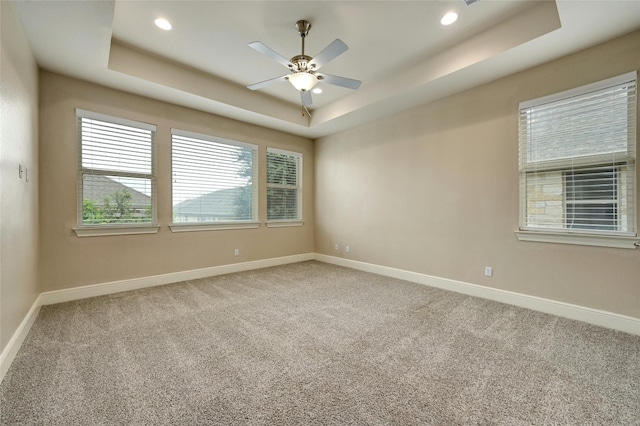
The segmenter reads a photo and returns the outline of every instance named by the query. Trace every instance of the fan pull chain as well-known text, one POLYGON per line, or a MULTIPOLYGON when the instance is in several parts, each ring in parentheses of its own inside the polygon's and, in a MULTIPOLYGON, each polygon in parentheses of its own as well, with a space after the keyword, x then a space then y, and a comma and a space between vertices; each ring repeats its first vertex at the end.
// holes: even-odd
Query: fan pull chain
POLYGON ((310 119, 311 117, 311 115, 309 111, 304 103, 304 101, 302 98, 302 91, 301 94, 301 101, 302 113, 302 117, 305 117, 305 111, 307 115, 310 119))
POLYGON ((304 113, 305 111, 307 115, 310 119, 311 117, 311 115, 309 111, 306 107, 306 106, 303 105, 303 114, 302 114, 304 117, 304 113))

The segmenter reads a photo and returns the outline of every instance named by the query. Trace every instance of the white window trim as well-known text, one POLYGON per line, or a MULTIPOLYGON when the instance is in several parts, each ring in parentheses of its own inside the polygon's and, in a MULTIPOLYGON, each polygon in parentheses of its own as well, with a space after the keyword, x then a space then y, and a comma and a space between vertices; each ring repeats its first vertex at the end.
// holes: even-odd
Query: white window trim
MULTIPOLYGON (((299 193, 298 218, 296 219, 290 219, 266 220, 265 225, 270 228, 287 227, 296 227, 304 225, 303 206, 303 180, 302 176, 303 172, 303 153, 270 147, 267 147, 267 153, 272 152, 280 154, 298 157, 300 160, 299 167, 297 171, 297 185, 299 193)), ((270 186, 267 181, 266 187, 269 188, 270 186)))
MULTIPOLYGON (((549 229, 535 230, 521 226, 515 233, 519 241, 553 243, 632 249, 640 248, 640 240, 636 233, 613 235, 609 234, 603 235, 595 233, 591 234, 583 232, 575 233, 569 230, 554 231, 549 229)), ((518 111, 530 107, 559 100, 623 83, 635 78, 637 88, 637 70, 621 75, 572 89, 519 103, 518 111)), ((578 158, 577 161, 593 162, 593 158, 582 159, 578 158)), ((640 188, 635 186, 636 198, 640 193, 640 188)), ((636 136, 635 152, 638 152, 638 140, 636 136)), ((622 160, 627 160, 628 156, 621 156, 622 160)), ((521 206, 519 215, 523 214, 521 206)), ((552 164, 555 168, 558 164, 552 164)), ((636 218, 640 212, 636 212, 636 218)), ((544 162, 540 166, 544 167, 544 162)))
POLYGON ((515 232, 519 241, 553 243, 583 245, 602 247, 606 247, 630 249, 634 249, 640 247, 640 239, 633 236, 617 236, 589 234, 573 234, 564 232, 536 231, 519 230, 515 232))
POLYGON ((185 224, 176 223, 169 225, 170 230, 175 233, 182 232, 211 231, 225 230, 256 229, 260 227, 260 222, 225 222, 217 224, 211 223, 202 224, 184 223, 185 224))
POLYGON ((80 117, 90 119, 94 119, 102 121, 112 122, 116 124, 124 125, 138 128, 155 132, 157 130, 157 126, 154 124, 148 123, 132 120, 110 115, 99 113, 78 108, 76 108, 76 117, 80 117))
POLYGON ((299 227, 304 225, 304 221, 282 220, 275 220, 271 221, 266 221, 266 226, 270 228, 292 227, 299 227))
POLYGON ((119 225, 114 226, 106 225, 95 226, 87 225, 80 227, 73 228, 73 229, 77 237, 90 237, 107 236, 126 235, 149 234, 157 234, 161 226, 153 225, 140 226, 132 225, 123 226, 119 225))
MULTIPOLYGON (((156 167, 156 147, 157 143, 155 139, 152 143, 152 168, 151 177, 153 188, 152 205, 152 223, 143 225, 137 224, 122 224, 112 225, 108 224, 100 225, 82 225, 82 212, 81 207, 78 207, 77 220, 77 226, 73 230, 77 237, 91 237, 125 235, 154 234, 159 232, 160 227, 157 222, 157 201, 156 186, 157 182, 156 167)), ((81 118, 94 119, 138 128, 148 130, 153 132, 157 132, 157 126, 154 124, 136 121, 86 110, 79 108, 75 108, 76 119, 81 118)), ((82 141, 78 139, 78 160, 81 161, 82 155, 82 141)), ((77 197, 82 193, 81 181, 78 187, 79 193, 77 197)), ((82 170, 82 164, 79 163, 78 170, 82 170)), ((81 180, 81 175, 78 171, 78 179, 81 180)))
POLYGON ((527 108, 564 99, 605 88, 610 86, 614 86, 637 78, 637 71, 632 71, 621 75, 617 76, 564 91, 526 101, 519 103, 519 109, 527 108))

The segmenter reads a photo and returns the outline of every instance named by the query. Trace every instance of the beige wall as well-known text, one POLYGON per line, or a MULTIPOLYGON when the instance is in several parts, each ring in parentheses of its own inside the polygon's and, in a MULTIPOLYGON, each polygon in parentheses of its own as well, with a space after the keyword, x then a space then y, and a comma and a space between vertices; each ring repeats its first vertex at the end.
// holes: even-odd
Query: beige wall
POLYGON ((114 90, 44 71, 40 75, 40 124, 41 192, 40 202, 42 291, 47 291, 230 264, 313 252, 314 230, 314 154, 311 140, 114 90), (77 161, 76 108, 157 124, 158 222, 161 227, 159 234, 77 238, 72 230, 76 225, 77 161), (168 226, 171 219, 170 128, 177 128, 257 144, 259 148, 259 214, 262 224, 258 229, 226 230, 172 233, 168 226), (263 224, 266 217, 266 146, 303 153, 303 195, 304 227, 268 228, 263 224), (234 256, 234 248, 240 248, 240 256, 234 256))
POLYGON ((518 103, 614 76, 640 68, 640 31, 538 67, 384 119, 316 141, 316 252, 531 295, 640 318, 640 250, 634 250, 518 241, 514 232, 518 227, 518 103), (494 267, 494 277, 484 277, 484 266, 494 267), (348 243, 351 253, 342 250, 348 243), (337 253, 332 246, 341 245, 337 253))
POLYGON ((33 304, 39 292, 38 285, 38 180, 39 176, 37 143, 38 117, 38 71, 12 2, 0 1, 1 28, 0 91, 0 288, 0 351, 4 349, 33 304), (27 168, 28 183, 25 176, 19 177, 19 164, 27 168))
POLYGON ((156 101, 42 71, 38 85, 37 67, 10 2, 0 2, 2 22, 1 94, 1 163, 0 350, 4 348, 40 292, 289 255, 317 252, 562 301, 640 318, 640 251, 517 241, 513 231, 518 227, 517 102, 560 91, 640 68, 640 31, 633 34, 516 75, 317 141, 299 137, 156 101), (265 221, 265 162, 267 145, 304 153, 304 227, 276 228, 178 233, 170 232, 170 127, 254 143, 260 146, 260 220, 265 221), (77 146, 75 107, 158 124, 158 234, 83 238, 76 238, 77 146), (29 182, 18 177, 18 163, 29 169, 29 182), (483 277, 484 266, 494 266, 494 278, 483 277), (235 248, 242 250, 239 257, 232 255, 235 248), (343 253, 348 243, 352 253, 343 253))

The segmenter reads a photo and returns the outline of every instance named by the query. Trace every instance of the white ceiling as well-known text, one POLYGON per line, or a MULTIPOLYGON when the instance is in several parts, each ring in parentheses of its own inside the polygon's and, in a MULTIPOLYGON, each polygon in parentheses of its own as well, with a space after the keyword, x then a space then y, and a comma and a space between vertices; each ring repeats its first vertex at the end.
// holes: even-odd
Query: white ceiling
POLYGON ((508 1, 486 0, 467 6, 463 0, 439 1, 133 1, 122 0, 93 1, 21 0, 15 2, 36 59, 41 67, 59 73, 157 99, 313 138, 337 132, 504 76, 585 48, 640 28, 640 1, 574 0, 543 1, 517 0, 508 1), (306 41, 305 53, 314 56, 335 39, 340 37, 350 49, 324 67, 322 72, 362 80, 362 86, 356 91, 320 83, 324 93, 314 96, 311 119, 302 116, 298 92, 286 82, 258 91, 249 91, 247 85, 287 74, 285 67, 247 46, 251 41, 260 41, 287 58, 301 53, 301 41, 294 24, 299 19, 308 19, 313 24, 306 41), (447 11, 457 11, 459 20, 447 28, 439 24, 440 17, 447 11), (173 30, 166 32, 155 27, 152 20, 163 16, 172 22, 173 30))

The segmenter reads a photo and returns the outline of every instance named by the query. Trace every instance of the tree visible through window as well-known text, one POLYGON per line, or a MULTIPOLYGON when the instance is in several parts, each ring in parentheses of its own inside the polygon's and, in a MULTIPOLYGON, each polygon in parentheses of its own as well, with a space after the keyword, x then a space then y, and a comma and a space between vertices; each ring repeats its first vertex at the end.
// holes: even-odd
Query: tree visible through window
POLYGON ((173 223, 183 223, 200 224, 227 222, 257 222, 257 146, 251 144, 173 129, 172 134, 172 189, 173 223))
POLYGON ((77 110, 80 145, 80 155, 79 224, 84 225, 109 225, 150 224, 154 223, 153 209, 155 180, 153 155, 155 139, 155 126, 81 110, 77 110))

